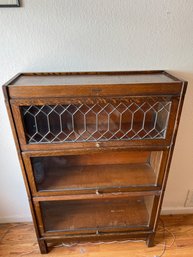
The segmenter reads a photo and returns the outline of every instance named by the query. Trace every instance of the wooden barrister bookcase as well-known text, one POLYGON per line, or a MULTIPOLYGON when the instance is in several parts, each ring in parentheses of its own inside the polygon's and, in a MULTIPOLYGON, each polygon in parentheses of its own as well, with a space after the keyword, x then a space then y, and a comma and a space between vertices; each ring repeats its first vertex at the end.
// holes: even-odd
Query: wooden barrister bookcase
POLYGON ((89 72, 49 73, 26 73, 18 74, 3 87, 5 99, 22 170, 41 253, 47 253, 48 243, 106 241, 112 240, 141 239, 146 240, 148 246, 152 246, 159 217, 173 150, 184 97, 187 83, 163 71, 144 71, 140 72, 89 72))

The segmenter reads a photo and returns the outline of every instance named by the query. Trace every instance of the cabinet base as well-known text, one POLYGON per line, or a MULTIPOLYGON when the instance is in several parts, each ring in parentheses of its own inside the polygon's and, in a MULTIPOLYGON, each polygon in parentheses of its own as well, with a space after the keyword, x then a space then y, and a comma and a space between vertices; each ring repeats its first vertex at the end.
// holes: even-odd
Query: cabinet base
POLYGON ((46 241, 42 239, 39 239, 38 241, 39 247, 41 254, 47 254, 48 253, 48 249, 46 241))
POLYGON ((149 247, 153 247, 154 245, 154 243, 155 233, 153 233, 149 235, 146 241, 146 245, 149 247))
POLYGON ((48 236, 46 239, 44 238, 38 240, 40 250, 41 254, 45 254, 49 252, 52 248, 52 247, 63 243, 68 244, 74 244, 85 243, 89 242, 90 243, 101 242, 105 242, 107 243, 113 241, 134 241, 143 240, 149 248, 154 246, 154 241, 155 233, 147 234, 146 235, 142 234, 131 235, 121 234, 121 233, 118 235, 112 235, 114 234, 106 235, 99 235, 97 236, 85 235, 81 237, 80 236, 70 237, 57 237, 51 238, 53 237, 48 238, 48 236), (47 245, 49 242, 49 251, 47 245))

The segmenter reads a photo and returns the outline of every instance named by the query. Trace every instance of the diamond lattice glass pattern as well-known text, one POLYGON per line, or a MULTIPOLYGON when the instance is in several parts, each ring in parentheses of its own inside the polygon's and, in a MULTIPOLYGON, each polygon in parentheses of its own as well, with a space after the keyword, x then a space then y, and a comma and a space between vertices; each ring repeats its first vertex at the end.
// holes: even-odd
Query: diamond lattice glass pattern
POLYGON ((48 143, 71 142, 107 141, 120 140, 131 140, 154 139, 161 139, 165 138, 171 105, 171 101, 162 100, 153 100, 149 101, 144 99, 141 101, 132 99, 128 101, 114 101, 109 102, 105 101, 98 102, 73 104, 40 105, 22 106, 21 108, 24 124, 27 142, 31 144, 36 143, 48 143))

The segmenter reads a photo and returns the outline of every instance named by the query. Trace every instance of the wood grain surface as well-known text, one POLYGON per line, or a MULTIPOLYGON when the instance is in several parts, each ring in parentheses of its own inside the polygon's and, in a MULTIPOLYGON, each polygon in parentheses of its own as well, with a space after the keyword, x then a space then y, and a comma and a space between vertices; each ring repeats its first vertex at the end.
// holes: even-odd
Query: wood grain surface
MULTIPOLYGON (((165 231, 165 239, 164 239, 162 223, 160 221, 155 240, 156 246, 151 248, 147 248, 144 242, 132 242, 104 244, 93 244, 77 245, 70 247, 62 247, 57 246, 53 247, 51 252, 47 255, 54 257, 67 256, 78 257, 82 256, 91 257, 112 257, 116 256, 123 257, 127 256, 132 257, 149 257, 160 256, 163 251, 165 241, 167 246, 165 253, 161 256, 168 257, 193 257, 193 214, 191 215, 185 215, 163 216, 161 217, 164 222, 166 230, 165 231)), ((13 223, 11 224, 0 224, 0 256, 4 257, 11 256, 21 256, 40 257, 39 249, 32 223, 13 223)))

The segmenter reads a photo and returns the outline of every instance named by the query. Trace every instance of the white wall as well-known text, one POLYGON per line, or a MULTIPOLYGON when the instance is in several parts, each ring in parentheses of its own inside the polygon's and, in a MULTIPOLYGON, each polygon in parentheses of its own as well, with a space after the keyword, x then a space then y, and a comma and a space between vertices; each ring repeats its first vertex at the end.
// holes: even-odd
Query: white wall
MULTIPOLYGON (((17 72, 26 71, 63 71, 128 70, 155 69, 165 69, 188 80, 189 84, 174 155, 163 208, 167 213, 193 211, 193 209, 184 208, 184 203, 188 188, 193 190, 193 76, 193 0, 187 0, 76 0, 23 0, 22 8, 0 8, 0 84, 2 84, 17 72)), ((30 215, 26 195, 7 115, 3 100, 2 92, 0 92, 0 203, 0 222, 30 220, 30 215)))

